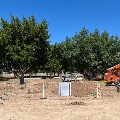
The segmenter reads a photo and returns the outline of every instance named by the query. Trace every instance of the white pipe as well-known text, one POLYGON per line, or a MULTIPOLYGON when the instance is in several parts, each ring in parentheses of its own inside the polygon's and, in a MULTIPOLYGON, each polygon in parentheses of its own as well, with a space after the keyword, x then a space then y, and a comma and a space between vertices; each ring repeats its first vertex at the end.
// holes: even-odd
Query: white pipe
POLYGON ((43 99, 44 97, 44 82, 43 84, 43 99))

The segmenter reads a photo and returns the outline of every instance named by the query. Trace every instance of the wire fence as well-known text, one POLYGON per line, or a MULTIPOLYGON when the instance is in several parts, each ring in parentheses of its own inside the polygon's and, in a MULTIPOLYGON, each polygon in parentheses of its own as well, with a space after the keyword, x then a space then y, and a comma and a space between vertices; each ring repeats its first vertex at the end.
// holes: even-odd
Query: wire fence
MULTIPOLYGON (((44 82, 39 81, 35 81, 29 82, 31 81, 26 82, 26 84, 22 85, 19 84, 19 82, 12 81, 12 82, 10 81, 6 81, 8 82, 4 82, 0 83, 0 96, 5 95, 10 96, 14 95, 19 96, 29 95, 35 97, 33 96, 37 95, 41 98, 52 97, 59 97, 59 83, 58 81, 50 82, 44 81, 44 82)), ((82 81, 78 82, 71 82, 71 96, 78 97, 84 97, 90 95, 96 96, 96 90, 98 82, 90 81, 82 81)), ((116 89, 112 87, 113 88, 109 87, 104 87, 104 85, 102 85, 101 90, 102 96, 107 96, 107 95, 109 96, 113 94, 113 92, 116 93, 116 89)))

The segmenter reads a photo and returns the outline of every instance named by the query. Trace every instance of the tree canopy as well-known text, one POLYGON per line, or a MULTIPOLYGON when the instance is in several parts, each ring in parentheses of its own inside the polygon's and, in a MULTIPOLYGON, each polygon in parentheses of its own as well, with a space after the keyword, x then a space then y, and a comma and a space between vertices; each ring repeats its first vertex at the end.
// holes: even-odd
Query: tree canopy
POLYGON ((62 70, 65 72, 70 71, 68 72, 73 72, 75 71, 83 73, 88 78, 92 78, 96 76, 98 74, 104 74, 104 73, 107 68, 119 63, 120 61, 120 41, 118 36, 116 35, 111 35, 111 37, 105 29, 101 34, 98 29, 95 29, 94 32, 89 32, 86 28, 82 28, 80 32, 76 32, 74 36, 70 38, 69 36, 66 36, 65 40, 60 43, 55 43, 54 45, 50 45, 49 38, 50 36, 48 32, 48 24, 44 18, 41 22, 42 23, 38 23, 33 15, 28 18, 24 17, 23 17, 21 21, 18 17, 13 17, 15 16, 11 15, 11 21, 9 22, 1 17, 0 39, 0 68, 3 69, 17 71, 20 75, 20 84, 24 84, 24 74, 26 73, 33 72, 37 72, 40 70, 42 70, 48 73, 53 72, 61 72, 62 70))
POLYGON ((4 64, 6 63, 12 67, 12 69, 16 69, 21 75, 20 83, 23 84, 24 82, 24 74, 25 72, 37 69, 41 67, 45 64, 46 64, 47 60, 48 48, 50 45, 48 40, 50 36, 48 33, 48 25, 45 19, 43 19, 41 23, 38 23, 33 15, 27 19, 26 17, 22 17, 24 18, 21 20, 17 17, 15 17, 11 15, 11 21, 9 22, 1 18, 1 26, 2 26, 1 30, 0 41, 1 45, 0 47, 2 48, 1 51, 3 51, 2 59, 4 60, 4 64))
POLYGON ((86 74, 86 76, 94 77, 98 74, 104 74, 104 73, 107 68, 119 63, 120 61, 120 41, 117 35, 113 36, 114 35, 110 36, 109 34, 106 30, 104 31, 100 34, 99 30, 97 29, 95 29, 93 33, 90 33, 86 28, 82 28, 80 32, 75 34, 72 38, 70 38, 67 36, 64 42, 58 43, 59 47, 60 46, 59 50, 60 56, 58 60, 63 62, 60 62, 63 70, 66 71, 71 71, 71 72, 75 71, 80 72, 84 74, 86 74))

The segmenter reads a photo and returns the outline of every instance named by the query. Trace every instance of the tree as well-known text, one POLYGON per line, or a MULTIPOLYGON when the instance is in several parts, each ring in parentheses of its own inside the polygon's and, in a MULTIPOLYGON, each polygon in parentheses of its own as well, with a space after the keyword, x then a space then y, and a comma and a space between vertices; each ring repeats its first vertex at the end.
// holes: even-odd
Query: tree
POLYGON ((119 55, 120 51, 120 41, 117 35, 113 36, 113 35, 109 37, 108 35, 109 35, 107 31, 104 31, 101 35, 101 56, 102 62, 101 66, 103 67, 103 65, 106 70, 108 67, 109 67, 119 63, 120 61, 120 53, 119 55))
POLYGON ((22 21, 17 17, 15 17, 11 15, 11 22, 9 22, 1 18, 1 27, 2 25, 1 32, 0 40, 1 42, 1 47, 3 47, 6 52, 5 51, 5 55, 4 60, 5 60, 9 63, 10 63, 12 68, 17 70, 20 74, 20 84, 24 84, 24 74, 28 71, 34 71, 35 69, 39 69, 45 65, 47 61, 47 57, 49 45, 49 41, 48 40, 50 36, 48 33, 48 25, 45 19, 43 19, 41 23, 38 24, 36 21, 35 17, 33 15, 27 19, 24 16, 22 21))
MULTIPOLYGON (((101 35, 98 30, 99 29, 94 29, 96 30, 92 33, 88 33, 90 32, 84 28, 82 28, 82 29, 78 34, 77 32, 73 38, 72 37, 71 44, 72 42, 71 48, 75 48, 73 49, 71 49, 71 53, 75 53, 71 55, 75 56, 74 57, 74 60, 73 60, 75 64, 74 65, 74 69, 83 73, 83 72, 88 74, 85 76, 89 77, 90 76, 91 78, 96 76, 98 74, 103 74, 108 67, 111 66, 115 65, 115 64, 119 63, 120 59, 120 43, 119 39, 117 35, 115 36, 109 36, 109 33, 106 31, 104 31, 101 35)), ((68 58, 67 60, 69 60, 68 58)))
POLYGON ((55 45, 51 45, 49 51, 48 57, 48 61, 45 67, 45 70, 48 74, 49 72, 51 76, 52 73, 54 73, 54 77, 56 72, 59 73, 61 70, 60 60, 61 60, 59 56, 59 44, 56 43, 55 45))
POLYGON ((74 42, 74 50, 73 48, 74 52, 73 52, 75 55, 75 64, 76 70, 83 73, 84 71, 84 69, 88 69, 89 63, 90 62, 89 55, 91 49, 90 46, 89 42, 90 44, 89 39, 89 31, 87 29, 83 28, 82 28, 80 32, 75 34, 76 35, 72 38, 74 42))
POLYGON ((64 70, 64 72, 68 72, 66 71, 73 72, 75 70, 74 67, 75 69, 74 64, 74 50, 73 52, 74 48, 74 44, 72 40, 72 39, 67 36, 66 35, 65 41, 60 44, 60 51, 61 55, 60 53, 61 58, 62 70, 64 70))

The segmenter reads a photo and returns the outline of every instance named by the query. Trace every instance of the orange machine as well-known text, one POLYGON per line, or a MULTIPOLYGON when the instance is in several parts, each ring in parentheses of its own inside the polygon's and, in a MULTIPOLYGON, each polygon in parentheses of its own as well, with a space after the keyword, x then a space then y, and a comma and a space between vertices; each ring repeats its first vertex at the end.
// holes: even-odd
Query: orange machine
POLYGON ((104 78, 106 82, 106 83, 110 84, 115 83, 116 85, 117 80, 120 79, 120 64, 118 64, 110 68, 108 68, 106 73, 105 74, 104 78))

